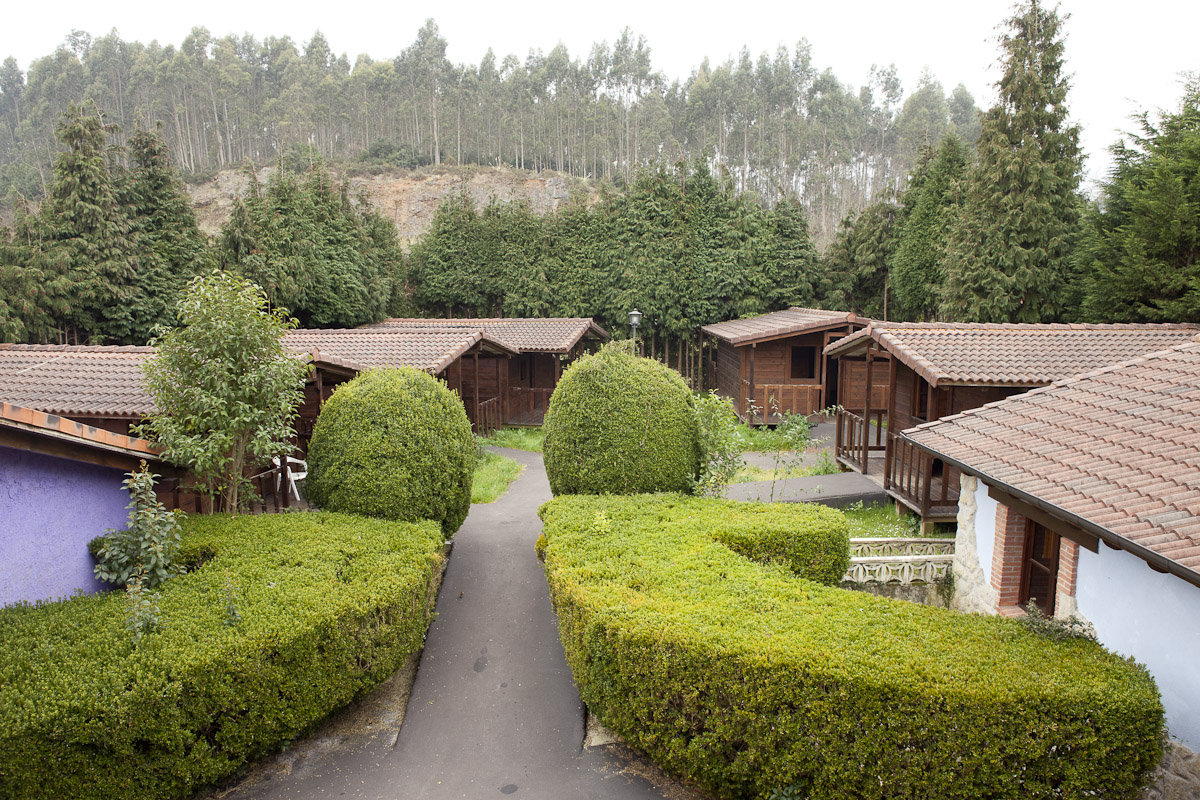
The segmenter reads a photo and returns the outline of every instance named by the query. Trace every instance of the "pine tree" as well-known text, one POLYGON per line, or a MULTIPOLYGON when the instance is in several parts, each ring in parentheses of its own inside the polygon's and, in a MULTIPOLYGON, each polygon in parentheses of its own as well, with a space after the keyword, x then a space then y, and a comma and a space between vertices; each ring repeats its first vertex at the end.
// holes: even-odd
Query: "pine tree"
POLYGON ((1006 69, 998 84, 1000 103, 985 115, 977 146, 978 160, 971 172, 961 212, 952 229, 944 263, 947 279, 941 298, 942 315, 955 321, 1042 322, 1060 317, 1070 264, 1070 249, 1078 227, 1077 191, 1081 166, 1078 127, 1067 123, 1067 82, 1063 74, 1062 20, 1054 10, 1044 9, 1038 0, 1029 0, 1019 6, 1001 40, 1006 69))
POLYGON ((922 156, 901 197, 895 249, 890 262, 890 285, 894 300, 890 318, 901 320, 929 320, 934 318, 941 289, 945 278, 942 267, 949 231, 949 222, 957 214, 958 195, 966 173, 968 150, 958 135, 951 133, 942 142, 936 151, 930 149, 922 156))
POLYGON ((1140 134, 1134 136, 1132 147, 1120 142, 1112 149, 1117 165, 1104 188, 1102 209, 1094 207, 1087 216, 1088 228, 1080 259, 1086 285, 1084 307, 1090 318, 1102 321, 1200 321, 1200 79, 1193 79, 1187 87, 1180 111, 1164 114, 1156 125, 1143 115, 1140 134))
POLYGON ((817 279, 818 256, 799 203, 792 199, 783 199, 770 211, 770 223, 772 231, 772 254, 766 268, 769 304, 774 310, 791 306, 811 306, 815 301, 815 289, 814 284, 817 279))
POLYGON ((69 310, 60 321, 69 340, 126 343, 134 341, 133 303, 137 290, 136 241, 108 164, 107 140, 114 128, 104 123, 102 114, 92 107, 72 107, 59 121, 58 137, 67 148, 57 156, 51 195, 40 209, 38 229, 50 279, 65 279, 70 285, 69 310))
POLYGON ((175 307, 183 289, 193 276, 215 263, 177 172, 172 165, 167 147, 158 131, 138 131, 131 136, 128 145, 132 166, 123 183, 122 198, 131 226, 131 233, 137 237, 139 267, 136 280, 137 294, 133 304, 132 339, 140 343, 149 339, 156 325, 175 326, 175 307))

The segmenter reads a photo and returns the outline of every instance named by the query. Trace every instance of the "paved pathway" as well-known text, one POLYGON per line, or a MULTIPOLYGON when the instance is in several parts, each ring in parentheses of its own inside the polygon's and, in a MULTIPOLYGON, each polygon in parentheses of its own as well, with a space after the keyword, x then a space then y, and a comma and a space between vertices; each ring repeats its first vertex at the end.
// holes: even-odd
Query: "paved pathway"
POLYGON ((623 765, 606 748, 583 749, 584 711, 559 642, 545 578, 533 548, 541 527, 535 511, 551 496, 540 454, 501 450, 525 466, 524 472, 495 504, 475 505, 456 537, 405 718, 397 736, 375 736, 310 743, 289 774, 273 777, 222 796, 253 799, 346 797, 353 798, 514 798, 648 800, 664 797, 645 780, 622 772, 623 765))

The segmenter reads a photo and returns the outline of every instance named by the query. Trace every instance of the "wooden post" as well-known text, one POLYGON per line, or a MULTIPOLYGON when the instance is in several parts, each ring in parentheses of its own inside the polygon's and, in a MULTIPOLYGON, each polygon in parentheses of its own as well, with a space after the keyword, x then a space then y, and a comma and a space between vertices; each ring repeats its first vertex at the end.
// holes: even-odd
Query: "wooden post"
POLYGON ((890 360, 890 364, 888 388, 888 400, 887 417, 888 427, 884 435, 885 450, 884 461, 884 487, 885 491, 891 487, 892 461, 894 428, 896 424, 895 419, 896 391, 896 375, 897 371, 896 358, 894 353, 890 360))
POLYGON ((324 402, 323 371, 318 367, 315 371, 316 382, 318 398, 318 412, 322 408, 324 402))
MULTIPOLYGON (((750 417, 750 424, 754 425, 754 413, 753 409, 756 398, 755 393, 755 358, 756 344, 751 344, 749 367, 749 389, 751 410, 750 417)), ((765 422, 765 408, 763 411, 765 422)))
POLYGON ((862 445, 861 450, 862 454, 863 474, 869 474, 870 411, 871 407, 873 379, 873 345, 868 345, 866 356, 866 383, 864 395, 864 403, 862 439, 862 445))
MULTIPOLYGON (((922 524, 929 511, 931 500, 931 489, 933 458, 928 453, 922 452, 921 457, 922 463, 921 467, 924 479, 924 486, 921 496, 921 508, 922 524)), ((930 383, 927 401, 926 421, 931 422, 935 420, 937 387, 930 383)))
POLYGON ((474 363, 474 419, 476 430, 480 430, 479 410, 480 398, 479 400, 480 390, 479 367, 479 354, 477 350, 473 355, 474 363))

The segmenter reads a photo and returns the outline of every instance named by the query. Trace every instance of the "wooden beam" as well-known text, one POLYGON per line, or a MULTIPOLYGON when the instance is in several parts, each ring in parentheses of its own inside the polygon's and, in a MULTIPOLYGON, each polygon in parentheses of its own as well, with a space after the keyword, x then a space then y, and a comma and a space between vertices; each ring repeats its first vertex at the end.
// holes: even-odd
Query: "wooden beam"
POLYGON ((480 430, 479 425, 480 386, 479 365, 479 353, 477 349, 473 354, 474 364, 474 420, 476 427, 476 431, 480 430))
POLYGON ((890 488, 894 433, 893 429, 895 425, 897 358, 891 356, 889 370, 887 417, 888 427, 884 434, 885 449, 884 464, 884 479, 883 484, 885 491, 890 488))
MULTIPOLYGON (((750 349, 749 372, 749 386, 751 413, 750 414, 750 424, 754 425, 754 413, 753 408, 755 400, 755 358, 756 344, 751 344, 750 349)), ((764 419, 767 411, 763 408, 764 419)))
POLYGON ((861 460, 864 475, 869 474, 869 447, 872 397, 873 381, 874 346, 869 346, 866 355, 866 382, 864 394, 863 428, 862 433, 861 460))

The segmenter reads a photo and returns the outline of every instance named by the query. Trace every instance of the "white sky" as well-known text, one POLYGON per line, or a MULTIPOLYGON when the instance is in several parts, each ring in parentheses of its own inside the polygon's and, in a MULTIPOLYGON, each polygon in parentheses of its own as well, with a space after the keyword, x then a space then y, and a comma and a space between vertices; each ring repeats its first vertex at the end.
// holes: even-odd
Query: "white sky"
MULTIPOLYGON (((426 18, 434 18, 449 46, 448 57, 455 63, 477 63, 490 45, 499 58, 511 52, 523 58, 532 48, 548 51, 561 41, 574 57, 585 57, 594 41, 614 41, 626 25, 647 39, 655 68, 671 78, 683 78, 706 56, 718 64, 747 46, 754 56, 806 38, 812 45, 814 67, 831 67, 842 81, 861 86, 872 64, 896 64, 908 92, 926 67, 950 90, 963 82, 983 109, 994 102, 993 82, 998 78, 996 33, 1012 8, 1009 0, 936 0, 833 2, 664 3, 608 0, 598 3, 540 0, 438 3, 301 0, 289 3, 218 0, 190 3, 78 0, 60 0, 47 6, 27 2, 9 10, 0 33, 0 57, 15 56, 23 70, 34 59, 52 52, 73 28, 98 36, 116 28, 124 39, 178 44, 194 26, 205 26, 214 34, 289 35, 301 45, 319 28, 337 53, 389 59, 410 43, 426 18)), ((1200 3, 1193 0, 1142 0, 1136 4, 1110 0, 1066 0, 1068 69, 1073 88, 1068 100, 1075 120, 1082 126, 1088 179, 1103 178, 1110 163, 1106 150, 1136 111, 1177 107, 1182 91, 1181 72, 1200 70, 1200 51, 1194 44, 1200 25, 1200 3)))

